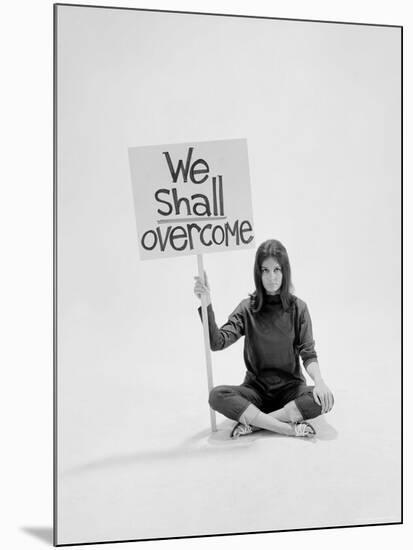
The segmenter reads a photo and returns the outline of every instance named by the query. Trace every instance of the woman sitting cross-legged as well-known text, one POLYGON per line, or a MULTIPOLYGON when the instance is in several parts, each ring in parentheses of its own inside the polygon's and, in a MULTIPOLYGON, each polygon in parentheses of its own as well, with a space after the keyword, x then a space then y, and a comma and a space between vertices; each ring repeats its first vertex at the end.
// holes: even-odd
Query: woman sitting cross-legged
POLYGON ((203 283, 199 277, 195 277, 194 293, 199 298, 206 295, 211 350, 223 350, 244 335, 244 359, 247 371, 242 385, 224 385, 215 387, 210 393, 209 399, 210 407, 236 422, 230 436, 237 437, 262 429, 290 436, 307 437, 315 434, 315 430, 307 420, 329 412, 333 408, 334 400, 332 393, 322 378, 315 350, 310 317, 306 303, 291 293, 291 269, 286 249, 278 240, 268 240, 261 244, 256 253, 254 268, 255 292, 241 302, 221 328, 217 326, 212 307, 208 282, 203 283), (314 382, 314 386, 307 386, 300 365, 300 357, 307 372, 314 382))

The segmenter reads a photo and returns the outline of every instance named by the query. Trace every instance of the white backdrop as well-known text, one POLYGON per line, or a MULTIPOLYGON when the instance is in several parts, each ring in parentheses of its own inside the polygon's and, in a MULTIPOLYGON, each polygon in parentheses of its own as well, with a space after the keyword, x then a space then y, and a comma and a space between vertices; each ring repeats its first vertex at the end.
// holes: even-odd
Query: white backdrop
MULTIPOLYGON (((0 224, 3 230, 3 257, 5 269, 1 271, 2 291, 2 373, 5 390, 0 405, 3 419, 2 430, 3 452, 1 458, 2 492, 1 507, 4 520, 2 542, 9 548, 30 549, 43 547, 51 541, 51 478, 52 456, 51 450, 52 310, 51 246, 52 240, 51 179, 52 123, 51 110, 52 52, 51 0, 39 0, 35 3, 23 0, 17 4, 6 4, 0 21, 4 80, 11 85, 3 87, 2 140, 6 153, 1 164, 4 198, 1 204, 0 224), (22 163, 22 144, 26 146, 22 163)), ((295 532, 228 537, 163 541, 148 543, 151 548, 207 548, 216 547, 235 548, 257 544, 262 548, 272 548, 275 543, 293 548, 305 546, 310 549, 347 548, 352 545, 373 545, 380 550, 392 545, 406 545, 410 533, 409 510, 407 506, 404 526, 295 532)), ((250 2, 226 0, 198 0, 196 8, 208 11, 350 21, 364 21, 409 25, 411 14, 405 0, 395 0, 391 4, 362 0, 334 3, 323 0, 284 2, 257 0, 252 7, 250 2)), ((410 89, 411 71, 411 46, 409 33, 404 33, 405 88, 410 89)), ((155 8, 195 9, 193 2, 187 0, 157 1, 155 8)), ((410 256, 406 254, 410 235, 409 218, 405 216, 405 280, 409 280, 410 256)), ((406 430, 404 452, 406 458, 411 442, 408 429, 410 417, 409 401, 404 399, 406 430)), ((408 312, 405 307, 405 360, 407 365, 410 359, 408 312)), ((152 0, 125 0, 121 5, 154 7, 152 0)), ((409 210, 410 194, 406 184, 404 199, 405 213, 409 210)), ((405 476, 404 502, 409 498, 410 486, 405 476)), ((409 371, 405 368, 405 397, 409 388, 409 371)), ((407 285, 404 293, 406 306, 411 303, 407 285)), ((409 160, 406 149, 405 158, 405 183, 409 160)), ((405 121, 412 122, 405 108, 405 121)), ((131 543, 131 547, 140 547, 142 543, 131 543)), ((398 419, 393 429, 399 430, 398 419)), ((119 545, 105 545, 110 549, 119 545)))
MULTIPOLYGON (((393 429, 400 398, 400 29, 390 28, 60 7, 58 30, 58 436, 59 528, 62 542, 71 542, 257 530, 400 520, 399 432, 393 429), (124 522, 113 517, 113 499, 106 502, 95 485, 111 486, 115 500, 125 488, 118 480, 128 474, 124 466, 145 459, 147 484, 136 484, 149 503, 163 497, 152 476, 162 475, 161 487, 180 495, 179 506, 201 506, 187 500, 194 490, 207 491, 210 499, 230 497, 231 483, 226 491, 189 476, 191 450, 177 453, 176 448, 208 428, 207 392, 201 328, 192 289, 197 260, 191 257, 139 262, 127 151, 130 146, 246 137, 248 143, 256 242, 278 237, 289 250, 296 293, 309 304, 322 371, 336 398, 336 408, 329 421, 348 452, 345 473, 358 480, 334 517, 323 511, 309 519, 302 510, 295 510, 294 524, 287 515, 282 522, 228 519, 222 524, 222 509, 211 509, 182 525, 176 515, 161 526, 154 516, 159 508, 148 507, 143 526, 135 520, 126 497, 119 505, 124 522), (179 457, 168 472, 159 475, 157 461, 162 455, 179 457), (356 501, 380 482, 381 489, 370 504, 356 501)), ((253 250, 205 256, 217 319, 221 322, 252 289, 253 250)), ((241 342, 213 358, 215 383, 239 383, 244 375, 241 342)), ((333 475, 322 477, 327 497, 333 502, 344 481, 333 475)), ((332 455, 328 466, 343 474, 337 455, 332 455)))

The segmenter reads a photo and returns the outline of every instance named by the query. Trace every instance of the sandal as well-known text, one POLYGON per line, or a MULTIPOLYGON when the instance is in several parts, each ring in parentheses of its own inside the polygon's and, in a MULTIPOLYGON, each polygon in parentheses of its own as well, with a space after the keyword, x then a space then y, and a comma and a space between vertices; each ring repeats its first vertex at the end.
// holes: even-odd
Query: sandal
POLYGON ((260 428, 241 423, 242 422, 237 422, 232 429, 230 437, 236 439, 241 436, 247 435, 260 430, 260 428))
POLYGON ((312 425, 307 422, 303 421, 299 421, 301 422, 297 422, 294 424, 295 436, 298 437, 310 437, 316 434, 316 432, 312 425))

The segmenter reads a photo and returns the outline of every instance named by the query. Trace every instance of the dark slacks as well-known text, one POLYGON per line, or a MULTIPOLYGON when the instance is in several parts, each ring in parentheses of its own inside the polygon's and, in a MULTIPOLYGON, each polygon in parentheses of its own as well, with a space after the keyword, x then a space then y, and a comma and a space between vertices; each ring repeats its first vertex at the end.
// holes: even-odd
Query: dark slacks
POLYGON ((274 391, 265 391, 255 385, 244 383, 238 386, 232 385, 223 385, 213 388, 209 397, 209 403, 212 409, 233 420, 238 421, 241 415, 250 404, 253 404, 264 413, 268 413, 280 409, 290 401, 294 401, 304 420, 315 418, 321 414, 321 406, 316 403, 313 396, 313 390, 314 386, 308 386, 305 384, 299 384, 289 385, 274 391))

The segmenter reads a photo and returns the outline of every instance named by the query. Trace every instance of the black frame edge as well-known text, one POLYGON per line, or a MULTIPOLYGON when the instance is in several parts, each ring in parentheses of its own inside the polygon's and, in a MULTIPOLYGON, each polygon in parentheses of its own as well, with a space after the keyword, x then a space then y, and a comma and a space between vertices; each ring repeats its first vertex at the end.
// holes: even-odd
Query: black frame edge
POLYGON ((167 10, 161 9, 139 8, 119 6, 115 6, 69 3, 55 3, 54 6, 77 7, 81 7, 118 10, 135 11, 161 13, 195 15, 231 17, 255 19, 276 20, 284 21, 305 22, 320 23, 354 25, 396 28, 401 28, 401 25, 391 24, 369 23, 364 23, 348 21, 341 21, 309 19, 301 19, 281 17, 262 16, 254 15, 246 15, 225 13, 205 12, 197 12, 178 10, 167 10))
POLYGON ((113 540, 98 542, 74 543, 57 544, 56 546, 61 547, 83 546, 97 544, 112 544, 119 543, 142 542, 147 542, 168 540, 197 539, 217 537, 238 536, 261 534, 266 534, 290 532, 301 532, 327 530, 350 529, 369 527, 377 527, 403 525, 401 521, 395 522, 366 524, 335 526, 328 526, 308 528, 287 529, 277 530, 240 532, 202 535, 194 535, 170 537, 153 538, 118 540, 113 540))
POLYGON ((401 523, 404 524, 404 459, 403 455, 404 449, 404 440, 403 436, 404 424, 403 406, 404 402, 403 398, 404 380, 404 355, 403 351, 404 341, 403 335, 404 325, 403 317, 404 309, 403 305, 404 293, 403 289, 404 285, 403 266, 404 268, 403 249, 404 242, 403 233, 403 224, 404 220, 403 209, 403 201, 404 197, 403 188, 404 178, 403 174, 404 162, 404 155, 403 151, 404 143, 403 133, 404 127, 404 122, 403 118, 404 110, 404 92, 403 88, 404 82, 404 69, 403 65, 404 61, 403 42, 403 25, 400 28, 400 50, 401 54, 400 77, 401 110, 400 114, 401 130, 400 159, 400 173, 401 201, 400 205, 401 219, 401 225, 400 229, 401 239, 401 389, 401 438, 401 523))
POLYGON ((57 23, 58 5, 54 3, 53 8, 53 73, 52 77, 53 81, 53 546, 57 546, 57 502, 58 498, 57 475, 57 23))

